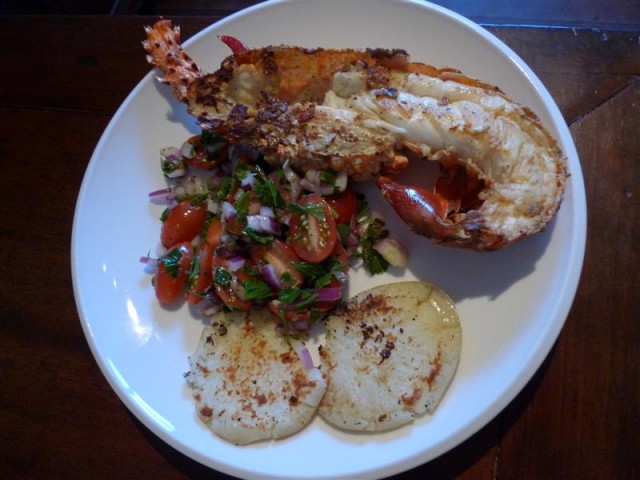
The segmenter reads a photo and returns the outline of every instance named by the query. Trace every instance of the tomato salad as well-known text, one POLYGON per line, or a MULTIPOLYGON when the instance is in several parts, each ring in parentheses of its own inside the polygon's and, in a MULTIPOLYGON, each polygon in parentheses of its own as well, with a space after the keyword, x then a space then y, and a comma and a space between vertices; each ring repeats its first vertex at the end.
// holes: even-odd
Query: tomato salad
POLYGON ((161 150, 161 168, 168 182, 168 188, 149 193, 153 201, 167 203, 161 218, 160 246, 157 257, 145 256, 140 260, 154 267, 153 284, 158 302, 167 305, 186 300, 189 304, 202 306, 201 312, 211 314, 221 309, 247 310, 255 306, 269 307, 278 321, 278 328, 290 335, 302 331, 324 316, 340 301, 349 268, 360 265, 372 274, 384 272, 390 264, 401 266, 406 264, 406 249, 388 237, 389 233, 381 217, 370 211, 363 196, 356 193, 344 173, 331 171, 308 171, 303 177, 287 166, 275 167, 268 164, 255 152, 242 145, 229 146, 204 131, 186 140, 180 148, 171 147, 161 150))

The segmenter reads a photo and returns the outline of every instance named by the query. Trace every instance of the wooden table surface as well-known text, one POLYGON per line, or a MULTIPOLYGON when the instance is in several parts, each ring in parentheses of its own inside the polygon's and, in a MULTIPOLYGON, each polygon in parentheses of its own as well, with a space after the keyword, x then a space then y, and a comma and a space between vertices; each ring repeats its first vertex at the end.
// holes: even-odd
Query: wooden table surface
MULTIPOLYGON (((70 266, 70 245, 74 208, 82 178, 96 144, 118 106, 149 69, 140 54, 141 25, 151 23, 154 17, 118 16, 0 16, 0 43, 3 47, 0 77, 0 269, 0 478, 152 478, 156 479, 231 478, 196 463, 157 438, 126 409, 103 377, 83 335, 73 295, 70 266)), ((431 462, 394 478, 527 479, 640 479, 640 176, 640 31, 490 27, 491 31, 517 52, 542 79, 558 103, 575 140, 585 178, 588 208, 588 234, 583 272, 575 300, 562 333, 545 362, 521 393, 492 421, 460 446, 431 462)), ((178 17, 185 39, 221 17, 178 17)))

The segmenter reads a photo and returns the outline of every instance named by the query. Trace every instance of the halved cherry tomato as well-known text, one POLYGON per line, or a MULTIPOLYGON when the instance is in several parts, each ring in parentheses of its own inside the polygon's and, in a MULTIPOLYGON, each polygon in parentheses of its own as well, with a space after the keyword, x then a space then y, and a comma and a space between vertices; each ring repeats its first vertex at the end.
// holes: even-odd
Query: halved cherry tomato
POLYGON ((337 215, 335 219, 336 224, 345 224, 349 225, 353 216, 357 214, 358 210, 358 201, 356 193, 351 187, 347 186, 347 188, 341 193, 325 197, 325 200, 337 215))
POLYGON ((242 270, 238 270, 233 273, 229 268, 229 260, 223 257, 215 256, 212 259, 212 275, 213 279, 212 283, 216 293, 226 306, 235 310, 247 310, 251 308, 253 302, 243 299, 232 287, 233 282, 241 286, 243 282, 250 279, 250 275, 242 270), (222 285, 215 277, 222 275, 228 278, 228 282, 222 285), (221 271, 217 272, 218 268, 221 271))
POLYGON ((265 264, 272 264, 281 280, 285 276, 290 276, 291 280, 282 286, 300 286, 304 281, 304 277, 293 264, 302 261, 288 245, 279 239, 274 239, 270 245, 265 245, 253 244, 250 248, 251 257, 255 265, 259 268, 265 264))
POLYGON ((161 234, 161 242, 165 247, 170 248, 179 243, 193 240, 199 234, 203 227, 207 217, 207 207, 205 203, 194 204, 189 200, 184 200, 170 210, 162 225, 161 234))
POLYGON ((188 291, 187 300, 189 304, 196 304, 201 301, 206 290, 208 289, 212 282, 212 272, 211 268, 214 249, 209 243, 203 242, 197 251, 196 260, 198 263, 197 271, 188 291))
POLYGON ((292 213, 290 224, 289 242, 296 254, 304 260, 315 263, 324 260, 333 252, 337 239, 336 223, 327 202, 318 194, 313 194, 302 197, 298 204, 307 210, 303 213, 292 213))
POLYGON ((207 170, 213 170, 224 160, 228 157, 228 145, 220 143, 219 145, 208 145, 204 143, 201 135, 194 135, 185 142, 191 144, 191 155, 183 158, 190 167, 207 170))
POLYGON ((222 223, 221 219, 217 217, 212 220, 207 229, 206 236, 206 243, 215 249, 216 247, 220 245, 222 237, 225 233, 222 223))
POLYGON ((154 281, 154 288, 158 301, 163 304, 171 304, 177 301, 183 293, 193 258, 193 249, 189 243, 184 242, 175 246, 164 255, 161 259, 155 274, 154 281))

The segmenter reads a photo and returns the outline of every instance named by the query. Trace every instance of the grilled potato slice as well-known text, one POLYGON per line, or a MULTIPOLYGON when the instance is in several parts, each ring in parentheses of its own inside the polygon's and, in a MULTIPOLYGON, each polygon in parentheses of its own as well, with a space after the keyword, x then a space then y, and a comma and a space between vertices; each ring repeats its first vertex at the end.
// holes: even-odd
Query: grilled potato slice
POLYGON ((235 444, 243 445, 262 440, 283 438, 299 431, 313 418, 326 388, 326 381, 318 368, 306 368, 283 335, 275 331, 273 318, 267 309, 246 312, 222 313, 215 318, 213 326, 204 328, 196 352, 189 358, 190 371, 185 375, 196 403, 198 415, 214 433, 235 444))
POLYGON ((342 429, 361 431, 386 431, 411 422, 421 413, 433 413, 451 382, 459 362, 461 347, 461 327, 455 306, 447 294, 434 285, 417 281, 409 281, 379 286, 363 292, 350 299, 326 319, 326 339, 320 353, 329 379, 326 393, 320 405, 319 414, 327 422, 342 429))

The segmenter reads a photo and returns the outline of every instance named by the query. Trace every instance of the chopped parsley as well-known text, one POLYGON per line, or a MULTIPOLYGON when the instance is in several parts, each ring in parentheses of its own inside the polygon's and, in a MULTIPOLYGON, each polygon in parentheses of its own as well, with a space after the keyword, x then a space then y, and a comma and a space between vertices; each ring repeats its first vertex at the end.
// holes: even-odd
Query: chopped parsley
POLYGON ((242 232, 252 241, 258 244, 265 245, 269 245, 273 243, 274 237, 273 235, 266 234, 257 232, 256 230, 247 227, 242 232))
POLYGON ((273 296, 273 292, 269 286, 263 281, 257 278, 251 278, 243 282, 244 294, 244 300, 258 300, 265 299, 269 298, 273 296))
POLYGON ((236 213, 240 219, 245 219, 248 214, 250 205, 251 197, 249 192, 242 192, 237 198, 235 204, 236 213))
POLYGON ((234 181, 231 177, 225 177, 216 194, 214 198, 218 201, 222 201, 226 199, 229 195, 233 189, 234 181))
POLYGON ((203 144, 207 145, 211 145, 221 143, 221 140, 217 134, 209 130, 205 130, 203 129, 201 133, 201 140, 203 144))
POLYGON ((317 294, 310 289, 303 289, 295 287, 285 287, 280 292, 277 299, 282 303, 291 305, 295 310, 301 310, 309 306, 315 302, 317 298, 317 294))
POLYGON ((227 270, 220 266, 215 269, 213 278, 216 283, 221 286, 225 287, 229 285, 232 279, 231 274, 227 270))
POLYGON ((335 186, 337 177, 338 175, 337 171, 333 170, 325 170, 321 171, 319 176, 322 183, 332 186, 335 186))
POLYGON ((288 208, 291 212, 300 214, 301 215, 312 215, 317 219, 321 221, 325 220, 325 214, 323 206, 320 204, 314 203, 307 205, 303 206, 297 203, 292 202, 288 204, 288 208))
POLYGON ((316 288, 320 288, 328 286, 332 281, 336 274, 345 270, 346 266, 344 263, 336 259, 332 259, 330 258, 320 263, 302 262, 296 262, 294 265, 298 271, 300 271, 307 281, 312 284, 316 288))
POLYGON ((164 266, 166 273, 173 277, 177 277, 179 270, 179 263, 182 257, 182 253, 179 248, 174 248, 160 258, 160 260, 164 266))
POLYGON ((387 237, 389 233, 383 220, 376 218, 371 221, 367 226, 364 233, 359 240, 359 251, 358 255, 363 261, 365 268, 372 274, 382 273, 387 270, 389 263, 373 246, 380 240, 387 237))
POLYGON ((258 178, 257 183, 255 186, 256 195, 263 205, 275 208, 282 208, 285 206, 285 202, 276 184, 268 179, 262 178, 258 178))

